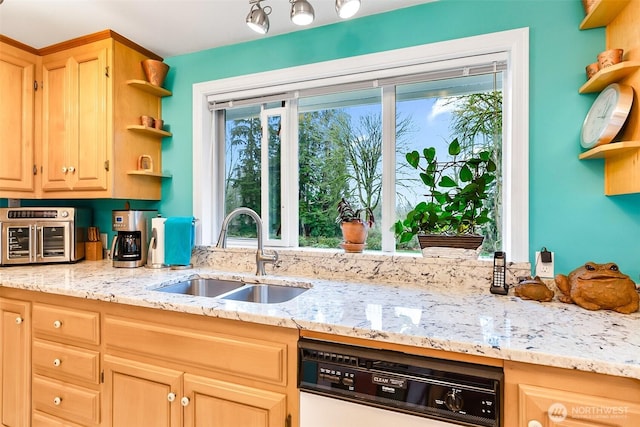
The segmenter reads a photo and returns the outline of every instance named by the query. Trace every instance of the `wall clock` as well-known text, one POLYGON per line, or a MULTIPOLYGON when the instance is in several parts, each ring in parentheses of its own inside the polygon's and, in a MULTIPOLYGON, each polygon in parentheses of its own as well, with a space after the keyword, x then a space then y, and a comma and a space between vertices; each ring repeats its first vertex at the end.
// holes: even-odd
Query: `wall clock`
POLYGON ((634 92, 631 86, 614 83, 607 86, 598 96, 592 105, 583 123, 581 135, 581 146, 588 149, 611 142, 620 131, 626 121, 632 106, 634 92))

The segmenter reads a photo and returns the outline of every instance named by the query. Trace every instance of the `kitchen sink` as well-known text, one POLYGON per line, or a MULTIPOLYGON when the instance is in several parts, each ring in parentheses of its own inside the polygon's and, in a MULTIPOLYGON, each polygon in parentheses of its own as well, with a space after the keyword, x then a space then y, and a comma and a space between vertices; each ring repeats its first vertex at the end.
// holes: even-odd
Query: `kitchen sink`
POLYGON ((188 295, 208 297, 247 302, 267 304, 286 302, 294 298, 308 290, 308 287, 280 285, 272 284, 248 284, 239 280, 208 278, 195 278, 187 280, 153 289, 157 291, 188 295))
POLYGON ((198 296, 215 297, 229 292, 235 289, 242 287, 244 283, 240 281, 209 278, 194 278, 158 288, 153 289, 157 291, 181 294, 198 296))
POLYGON ((237 290, 222 296, 220 299, 268 304, 275 303, 280 303, 288 301, 298 296, 309 289, 308 288, 292 286, 288 286, 264 284, 248 284, 237 290))

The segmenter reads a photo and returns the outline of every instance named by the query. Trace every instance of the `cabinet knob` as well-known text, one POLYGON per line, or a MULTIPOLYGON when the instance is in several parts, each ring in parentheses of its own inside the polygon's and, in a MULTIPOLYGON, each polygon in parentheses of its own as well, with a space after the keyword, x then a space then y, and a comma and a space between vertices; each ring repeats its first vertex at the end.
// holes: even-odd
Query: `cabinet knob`
POLYGON ((66 174, 68 169, 67 168, 63 166, 61 169, 63 174, 66 174))
POLYGON ((181 405, 185 407, 189 405, 190 401, 190 399, 189 398, 185 396, 186 397, 182 397, 181 401, 181 405))
POLYGON ((61 398, 56 396, 53 400, 54 405, 59 406, 61 404, 62 400, 61 398))
POLYGON ((54 358, 53 364, 56 368, 57 367, 61 365, 61 360, 57 358, 55 360, 54 358))
POLYGON ((176 398, 176 397, 175 393, 172 393, 172 392, 168 394, 167 399, 170 402, 174 402, 176 398))
POLYGON ((74 173, 75 172, 75 168, 74 166, 70 166, 68 169, 68 170, 70 173, 74 173))
POLYGON ((57 320, 53 322, 53 327, 57 329, 58 329, 62 326, 62 322, 58 320, 57 320))
POLYGON ((17 318, 15 320, 16 324, 20 325, 23 321, 23 318, 19 317, 15 317, 17 318))
POLYGON ((527 427, 543 427, 542 423, 536 420, 531 420, 527 423, 527 427))

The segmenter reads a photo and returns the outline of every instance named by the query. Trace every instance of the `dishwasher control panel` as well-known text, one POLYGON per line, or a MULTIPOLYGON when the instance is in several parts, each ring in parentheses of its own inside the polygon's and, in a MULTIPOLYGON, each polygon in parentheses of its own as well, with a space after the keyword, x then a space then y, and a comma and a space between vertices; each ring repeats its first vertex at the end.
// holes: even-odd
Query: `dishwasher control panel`
POLYGON ((500 368, 430 358, 383 350, 378 350, 306 339, 302 339, 299 344, 299 388, 303 390, 335 398, 436 419, 451 421, 461 425, 496 427, 500 426, 500 406, 503 374, 500 368))

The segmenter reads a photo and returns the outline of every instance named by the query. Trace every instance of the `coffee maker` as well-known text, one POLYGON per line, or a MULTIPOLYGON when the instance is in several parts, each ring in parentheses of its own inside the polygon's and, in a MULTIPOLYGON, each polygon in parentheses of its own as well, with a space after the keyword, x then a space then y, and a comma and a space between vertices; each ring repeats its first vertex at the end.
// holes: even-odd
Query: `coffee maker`
POLYGON ((111 256, 114 267, 140 267, 145 265, 147 261, 147 252, 150 239, 151 219, 157 215, 157 211, 153 210, 112 210, 112 228, 116 233, 113 239, 111 247, 111 256))

